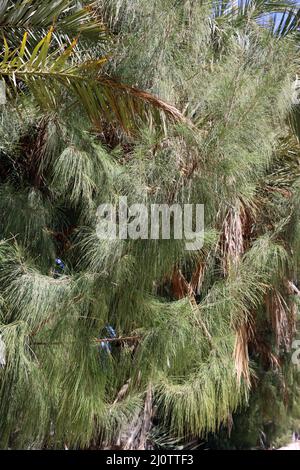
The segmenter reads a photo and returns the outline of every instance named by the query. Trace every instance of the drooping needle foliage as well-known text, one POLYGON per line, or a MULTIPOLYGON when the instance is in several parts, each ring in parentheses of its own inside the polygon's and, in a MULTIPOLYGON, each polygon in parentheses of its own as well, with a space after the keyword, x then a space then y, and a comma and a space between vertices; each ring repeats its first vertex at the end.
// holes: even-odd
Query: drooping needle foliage
MULTIPOLYGON (((244 427, 242 415, 252 404, 261 419, 250 417, 256 427, 247 443, 254 446, 265 423, 274 417, 258 400, 271 390, 282 416, 298 399, 297 368, 291 363, 292 343, 297 331, 299 256, 299 162, 300 148, 295 123, 297 116, 293 85, 298 71, 296 22, 297 15, 292 4, 258 1, 235 5, 228 2, 156 0, 117 0, 40 2, 7 0, 0 3, 0 75, 7 100, 0 108, 0 444, 2 448, 106 448, 112 445, 127 449, 174 445, 194 439, 208 439, 212 446, 220 439, 224 443, 233 425, 244 427), (97 235, 97 207, 103 203, 118 203, 119 197, 127 197, 128 204, 204 204, 205 220, 204 246, 198 251, 186 251, 185 240, 99 239, 97 235), (285 13, 279 30, 261 19, 275 11, 285 13)), ((237 438, 233 445, 242 447, 237 438)))

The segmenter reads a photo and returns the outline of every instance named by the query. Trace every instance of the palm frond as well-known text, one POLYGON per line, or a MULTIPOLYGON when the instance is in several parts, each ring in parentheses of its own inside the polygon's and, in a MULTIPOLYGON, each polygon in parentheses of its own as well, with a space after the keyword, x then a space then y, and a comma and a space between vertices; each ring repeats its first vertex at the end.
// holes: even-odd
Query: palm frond
POLYGON ((4 78, 9 85, 9 89, 18 94, 25 86, 25 92, 29 89, 42 108, 55 109, 61 106, 62 100, 67 100, 68 106, 74 106, 74 102, 70 101, 72 97, 82 105, 95 126, 99 127, 104 120, 121 125, 125 131, 129 131, 137 124, 146 119, 164 126, 166 116, 174 121, 184 121, 183 116, 176 108, 153 95, 136 88, 123 84, 104 75, 99 74, 100 69, 106 61, 105 57, 79 64, 70 60, 77 42, 75 39, 66 49, 57 48, 53 51, 50 46, 53 35, 53 26, 35 47, 32 51, 28 51, 27 44, 28 33, 24 34, 20 47, 11 51, 4 37, 4 50, 0 64, 0 77, 4 78))
POLYGON ((58 42, 62 41, 80 34, 87 38, 93 39, 97 38, 98 40, 107 38, 107 33, 103 24, 92 5, 82 8, 78 7, 78 2, 71 0, 63 0, 53 1, 47 0, 41 3, 37 0, 20 0, 16 1, 8 0, 1 0, 0 7, 0 30, 7 40, 9 45, 13 47, 17 46, 26 31, 28 34, 31 45, 38 42, 40 37, 45 35, 50 26, 54 26, 55 38, 58 42))
POLYGON ((278 1, 274 0, 269 1, 261 0, 245 0, 232 2, 225 0, 217 0, 213 5, 214 17, 217 21, 218 24, 226 24, 229 20, 234 27, 238 28, 246 24, 249 20, 258 21, 260 24, 268 26, 274 35, 283 36, 297 31, 299 24, 299 11, 296 1, 278 1))

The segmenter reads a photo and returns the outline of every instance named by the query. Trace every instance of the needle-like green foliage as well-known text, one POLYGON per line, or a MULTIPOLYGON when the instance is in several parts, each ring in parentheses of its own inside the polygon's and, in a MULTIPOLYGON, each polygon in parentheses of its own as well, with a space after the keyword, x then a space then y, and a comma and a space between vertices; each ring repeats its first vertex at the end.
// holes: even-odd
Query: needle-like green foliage
POLYGON ((4 448, 79 448, 98 447, 146 448, 166 442, 209 438, 221 428, 228 431, 232 418, 252 403, 266 379, 277 383, 272 390, 284 409, 290 407, 279 393, 287 386, 297 395, 289 361, 296 325, 299 267, 299 144, 290 126, 292 83, 297 72, 297 45, 292 35, 283 34, 279 37, 257 20, 272 8, 283 11, 286 5, 260 1, 236 11, 227 3, 162 0, 100 0, 77 11, 71 1, 36 8, 36 2, 2 2, 3 53, 0 60, 0 75, 4 78, 8 93, 8 103, 0 108, 0 334, 6 350, 5 365, 0 370, 0 445, 4 448), (188 252, 184 240, 100 240, 97 236, 97 207, 103 203, 117 203, 120 196, 127 197, 128 203, 205 204, 204 244, 200 251, 188 252), (95 40, 100 17, 113 41, 95 40), (22 31, 17 45, 11 33, 12 27, 22 31), (72 41, 80 30, 85 41, 72 41), (108 325, 114 328, 116 337, 110 335, 108 325), (85 50, 89 40, 91 53, 85 50))

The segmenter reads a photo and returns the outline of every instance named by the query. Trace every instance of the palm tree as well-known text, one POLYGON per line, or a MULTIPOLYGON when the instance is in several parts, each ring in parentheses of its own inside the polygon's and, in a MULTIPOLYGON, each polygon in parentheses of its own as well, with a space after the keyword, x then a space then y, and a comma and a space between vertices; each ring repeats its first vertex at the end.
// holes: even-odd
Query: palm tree
MULTIPOLYGON (((90 45, 85 42, 89 40, 103 41, 107 39, 106 32, 93 7, 78 9, 76 2, 63 0, 56 2, 46 2, 42 9, 37 1, 22 1, 14 2, 9 0, 2 2, 0 15, 2 32, 3 52, 0 68, 0 75, 9 85, 8 93, 20 90, 20 83, 26 86, 42 108, 54 110, 61 104, 65 91, 80 102, 95 126, 99 126, 104 117, 109 122, 117 122, 128 132, 136 119, 142 119, 150 112, 153 118, 160 121, 161 112, 175 120, 183 120, 180 112, 174 107, 143 91, 114 80, 101 72, 108 59, 104 56, 100 57, 92 55, 83 60, 82 50, 90 45), (82 48, 79 43, 79 37, 85 41, 82 48)), ((70 101, 67 106, 75 106, 70 101)))

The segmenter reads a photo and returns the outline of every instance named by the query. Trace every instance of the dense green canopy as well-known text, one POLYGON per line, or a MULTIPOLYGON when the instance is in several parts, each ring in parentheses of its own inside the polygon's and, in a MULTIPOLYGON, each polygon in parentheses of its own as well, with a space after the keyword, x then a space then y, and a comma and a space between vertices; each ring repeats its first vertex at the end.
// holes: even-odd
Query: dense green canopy
POLYGON ((0 76, 8 101, 0 107, 0 352, 0 448, 76 448, 120 446, 125 449, 172 446, 201 439, 220 446, 254 446, 267 423, 273 422, 271 441, 282 431, 283 424, 289 427, 299 409, 298 369, 290 360, 297 328, 300 233, 300 149, 297 132, 298 111, 293 87, 298 71, 298 13, 291 4, 253 0, 239 5, 228 2, 156 0, 38 1, 5 1, 0 5, 0 76), (100 240, 96 234, 97 208, 101 203, 116 203, 120 196, 126 196, 129 204, 200 203, 205 205, 205 237, 202 249, 187 252, 184 240, 100 240), (230 428, 245 429, 244 418, 252 427, 242 445, 230 428), (285 13, 279 27, 266 16, 275 11, 285 13), (272 412, 265 403, 270 393, 275 398, 272 412))

